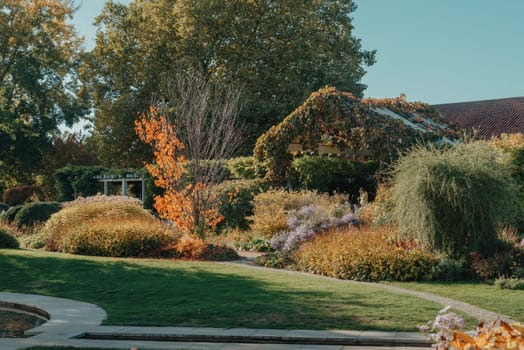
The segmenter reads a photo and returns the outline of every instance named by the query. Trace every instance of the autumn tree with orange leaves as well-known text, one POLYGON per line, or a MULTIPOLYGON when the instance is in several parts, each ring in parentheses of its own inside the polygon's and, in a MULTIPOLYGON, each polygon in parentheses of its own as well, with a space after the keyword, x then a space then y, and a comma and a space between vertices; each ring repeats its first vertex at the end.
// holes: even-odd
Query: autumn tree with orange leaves
POLYGON ((155 179, 155 184, 164 190, 164 194, 155 197, 154 207, 161 217, 172 220, 181 230, 191 233, 203 234, 209 228, 214 229, 223 218, 219 212, 220 200, 212 191, 212 186, 222 181, 223 176, 220 161, 231 157, 240 144, 240 126, 238 118, 239 104, 239 91, 233 87, 225 90, 219 90, 210 82, 195 74, 179 73, 166 83, 169 94, 135 122, 135 130, 141 140, 151 145, 154 150, 154 162, 145 166, 155 179))

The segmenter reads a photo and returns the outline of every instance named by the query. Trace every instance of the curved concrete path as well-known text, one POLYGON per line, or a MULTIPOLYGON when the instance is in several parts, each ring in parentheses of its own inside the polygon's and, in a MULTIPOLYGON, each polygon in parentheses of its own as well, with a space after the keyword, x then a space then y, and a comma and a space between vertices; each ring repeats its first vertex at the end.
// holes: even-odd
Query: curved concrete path
POLYGON ((364 349, 374 349, 380 345, 380 350, 395 349, 419 349, 428 345, 426 339, 422 334, 405 332, 353 331, 336 330, 326 331, 254 329, 234 328, 230 329, 218 328, 168 327, 145 327, 101 326, 107 315, 102 309, 95 305, 67 299, 25 294, 0 292, 0 302, 25 305, 48 312, 50 318, 48 322, 25 333, 31 338, 0 338, 0 350, 17 350, 32 346, 56 346, 91 347, 117 349, 210 349, 214 350, 223 349, 240 350, 249 349, 284 350, 317 349, 321 350, 364 349), (124 340, 103 339, 116 334, 124 340), (80 339, 88 335, 97 339, 80 339))

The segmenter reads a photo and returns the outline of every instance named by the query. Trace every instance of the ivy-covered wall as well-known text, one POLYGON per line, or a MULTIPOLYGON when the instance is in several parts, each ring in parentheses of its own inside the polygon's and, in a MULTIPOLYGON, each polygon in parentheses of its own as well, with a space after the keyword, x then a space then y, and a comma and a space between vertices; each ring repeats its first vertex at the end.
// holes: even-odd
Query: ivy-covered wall
POLYGON ((451 137, 455 134, 454 129, 448 125, 441 124, 436 111, 429 105, 418 102, 406 102, 403 98, 374 100, 368 99, 363 101, 346 92, 342 92, 333 87, 326 87, 315 92, 300 106, 279 124, 272 127, 258 139, 253 153, 257 159, 268 163, 268 177, 275 186, 283 186, 286 182, 286 173, 292 162, 293 156, 287 151, 291 142, 303 145, 304 149, 314 150, 321 146, 335 147, 342 151, 348 150, 369 155, 365 158, 384 164, 389 164, 398 157, 399 153, 419 143, 437 141, 444 136, 451 137))

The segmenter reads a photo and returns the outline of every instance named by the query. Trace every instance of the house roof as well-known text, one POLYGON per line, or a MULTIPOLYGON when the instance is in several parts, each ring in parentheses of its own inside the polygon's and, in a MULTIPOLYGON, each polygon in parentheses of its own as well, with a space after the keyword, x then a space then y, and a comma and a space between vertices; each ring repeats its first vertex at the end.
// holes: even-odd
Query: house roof
POLYGON ((478 129, 478 136, 486 138, 499 135, 503 133, 524 133, 524 97, 510 98, 476 101, 434 105, 444 119, 455 123, 460 127, 467 129, 478 129))

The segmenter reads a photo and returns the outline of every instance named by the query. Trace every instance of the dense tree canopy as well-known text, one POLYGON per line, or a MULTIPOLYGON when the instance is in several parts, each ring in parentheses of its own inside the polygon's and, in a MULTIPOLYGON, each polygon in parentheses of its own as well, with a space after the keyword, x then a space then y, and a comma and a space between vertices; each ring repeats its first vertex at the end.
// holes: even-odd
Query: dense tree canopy
POLYGON ((94 140, 100 148, 102 160, 114 163, 116 156, 126 163, 141 152, 131 131, 138 112, 145 111, 153 98, 163 96, 162 80, 181 67, 192 69, 223 87, 235 82, 242 86, 243 118, 247 140, 246 149, 250 149, 257 136, 288 114, 314 90, 329 84, 359 96, 365 87, 359 82, 365 73, 364 67, 373 63, 375 53, 361 49, 360 40, 352 35, 352 23, 350 15, 357 6, 350 0, 316 1, 280 0, 195 1, 191 0, 162 0, 154 1, 136 0, 128 6, 108 2, 98 20, 97 43, 89 58, 85 73, 89 78, 96 114, 94 140))
POLYGON ((50 133, 56 130, 61 122, 72 123, 87 111, 77 96, 78 88, 78 81, 75 77, 75 69, 78 65, 78 54, 81 41, 76 35, 72 26, 65 22, 73 15, 74 7, 70 1, 61 0, 32 1, 28 0, 0 0, 0 176, 4 182, 17 182, 30 181, 31 172, 39 167, 43 155, 50 144, 50 133))

